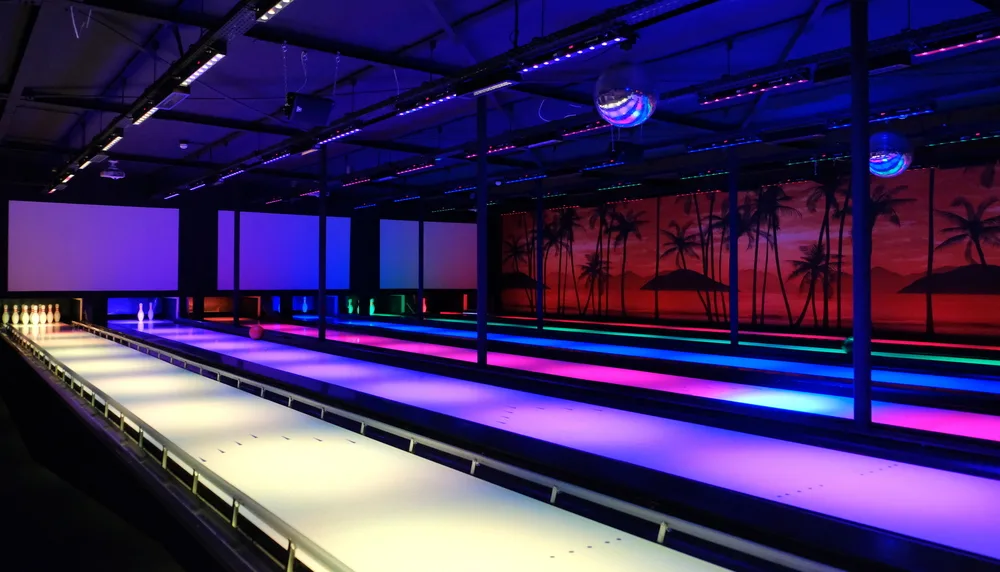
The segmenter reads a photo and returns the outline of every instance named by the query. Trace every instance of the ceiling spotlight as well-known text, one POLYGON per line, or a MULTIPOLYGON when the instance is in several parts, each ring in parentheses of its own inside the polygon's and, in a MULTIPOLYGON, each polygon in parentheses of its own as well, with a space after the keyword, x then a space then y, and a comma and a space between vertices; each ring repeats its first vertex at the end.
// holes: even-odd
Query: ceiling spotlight
MULTIPOLYGON (((195 61, 191 66, 195 70, 180 83, 180 87, 188 87, 210 69, 213 67, 226 56, 225 51, 225 45, 221 43, 206 49, 204 54, 195 61)), ((181 77, 184 77, 182 73, 181 77)))

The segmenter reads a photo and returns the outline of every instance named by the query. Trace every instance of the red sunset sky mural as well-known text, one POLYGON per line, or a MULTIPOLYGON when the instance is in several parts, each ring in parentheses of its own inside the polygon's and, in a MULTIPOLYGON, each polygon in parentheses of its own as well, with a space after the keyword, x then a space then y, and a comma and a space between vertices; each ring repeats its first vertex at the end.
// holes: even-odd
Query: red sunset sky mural
MULTIPOLYGON (((543 231, 547 313, 656 319, 665 322, 728 323, 728 202, 726 192, 709 192, 686 196, 607 203, 601 207, 548 210, 543 231)), ((873 319, 877 330, 1000 337, 1000 190, 994 183, 995 165, 962 169, 914 170, 892 179, 872 179, 871 196, 873 319)), ((826 330, 847 329, 851 324, 851 211, 848 179, 788 183, 740 193, 739 258, 740 322, 747 326, 826 330)), ((506 311, 529 312, 535 292, 524 288, 534 277, 534 217, 526 212, 503 216, 505 289, 502 300, 506 311)))

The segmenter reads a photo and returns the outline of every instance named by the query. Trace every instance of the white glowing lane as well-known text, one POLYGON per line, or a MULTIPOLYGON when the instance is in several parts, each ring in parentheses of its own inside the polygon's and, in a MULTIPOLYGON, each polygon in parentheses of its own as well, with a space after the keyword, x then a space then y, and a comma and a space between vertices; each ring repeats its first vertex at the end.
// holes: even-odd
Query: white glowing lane
POLYGON ((25 331, 35 342, 193 456, 203 459, 210 469, 358 572, 432 571, 437 572, 504 572, 515 570, 553 572, 659 571, 720 570, 714 565, 564 511, 211 380, 101 338, 64 326, 49 326, 25 331))

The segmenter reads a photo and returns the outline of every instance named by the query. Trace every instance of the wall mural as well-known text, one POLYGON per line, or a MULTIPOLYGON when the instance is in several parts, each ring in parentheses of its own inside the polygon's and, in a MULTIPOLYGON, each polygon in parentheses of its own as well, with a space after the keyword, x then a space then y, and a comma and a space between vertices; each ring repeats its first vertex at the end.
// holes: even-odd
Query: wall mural
MULTIPOLYGON (((547 210, 542 228, 543 250, 536 253, 534 217, 529 213, 514 213, 503 216, 503 305, 506 312, 529 313, 534 308, 536 255, 543 257, 546 312, 571 316, 653 319, 665 322, 693 322, 728 325, 729 235, 727 192, 704 193, 609 203, 593 208, 564 208, 547 210)), ((868 225, 872 232, 872 304, 875 329, 960 335, 1000 335, 1000 190, 993 165, 963 169, 915 170, 892 179, 872 179, 868 225)), ((845 330, 851 326, 852 240, 849 180, 839 179, 785 183, 739 194, 739 318, 744 327, 827 330, 845 330)))

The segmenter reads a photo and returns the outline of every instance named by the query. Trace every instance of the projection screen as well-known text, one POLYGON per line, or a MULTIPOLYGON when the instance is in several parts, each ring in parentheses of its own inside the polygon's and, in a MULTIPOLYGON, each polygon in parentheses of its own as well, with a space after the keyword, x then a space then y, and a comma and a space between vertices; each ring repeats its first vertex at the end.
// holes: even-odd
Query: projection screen
POLYGON ((13 292, 42 291, 176 291, 178 287, 179 213, 172 209, 10 201, 8 229, 8 290, 13 292))

